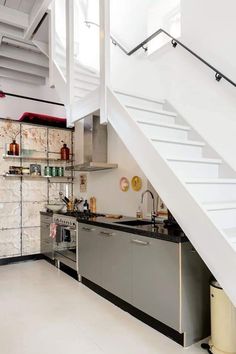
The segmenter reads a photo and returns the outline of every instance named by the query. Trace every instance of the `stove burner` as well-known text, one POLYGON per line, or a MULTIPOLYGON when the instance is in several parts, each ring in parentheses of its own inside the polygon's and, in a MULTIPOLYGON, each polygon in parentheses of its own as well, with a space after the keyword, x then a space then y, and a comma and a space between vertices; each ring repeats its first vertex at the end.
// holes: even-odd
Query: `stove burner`
POLYGON ((59 214, 67 216, 86 219, 87 218, 95 217, 99 217, 99 216, 103 217, 106 215, 104 214, 98 213, 86 212, 76 211, 72 211, 74 212, 58 213, 59 214))

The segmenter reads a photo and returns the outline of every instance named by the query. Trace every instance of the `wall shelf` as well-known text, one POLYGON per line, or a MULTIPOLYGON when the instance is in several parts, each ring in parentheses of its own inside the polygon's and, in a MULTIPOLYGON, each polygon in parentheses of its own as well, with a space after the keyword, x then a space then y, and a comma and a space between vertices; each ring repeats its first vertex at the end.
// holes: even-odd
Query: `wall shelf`
POLYGON ((70 163, 74 162, 72 161, 74 160, 64 160, 56 158, 44 157, 37 157, 31 156, 17 155, 19 156, 12 155, 8 155, 4 154, 2 157, 4 158, 2 159, 16 160, 25 159, 23 160, 42 161, 47 161, 64 162, 65 164, 70 163))
POLYGON ((21 178, 38 179, 45 179, 62 180, 71 180, 74 178, 70 176, 36 176, 30 175, 10 174, 6 173, 2 175, 4 176, 2 177, 9 178, 21 178))

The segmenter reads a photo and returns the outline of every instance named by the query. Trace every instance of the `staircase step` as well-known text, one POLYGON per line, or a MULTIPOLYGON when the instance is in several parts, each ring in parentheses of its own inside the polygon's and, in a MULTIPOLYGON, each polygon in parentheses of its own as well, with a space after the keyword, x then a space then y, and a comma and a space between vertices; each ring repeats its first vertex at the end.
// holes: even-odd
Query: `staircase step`
POLYGON ((222 231, 225 233, 225 234, 228 240, 235 244, 236 247, 236 228, 227 228, 222 231))
POLYGON ((189 184, 209 184, 213 185, 232 184, 236 184, 236 179, 230 178, 226 179, 220 178, 198 178, 194 179, 195 178, 186 180, 186 183, 189 184))
POLYGON ((146 109, 145 107, 141 107, 130 105, 126 105, 126 107, 129 112, 133 118, 134 120, 139 122, 141 121, 150 123, 171 124, 175 124, 176 116, 178 116, 174 113, 168 111, 153 109, 146 109))
POLYGON ((188 140, 184 141, 186 140, 179 140, 163 139, 150 139, 154 142, 159 142, 164 143, 175 144, 195 146, 204 147, 205 145, 205 143, 203 142, 188 140))
POLYGON ((221 159, 217 159, 201 158, 188 158, 190 159, 182 158, 169 158, 166 160, 171 161, 177 161, 187 163, 191 163, 193 162, 197 164, 221 164, 222 162, 222 160, 221 159))
POLYGON ((156 103, 163 104, 165 103, 165 100, 159 100, 155 98, 147 96, 142 96, 144 95, 140 96, 139 94, 135 94, 122 90, 123 91, 118 90, 114 90, 115 93, 119 95, 122 95, 134 98, 141 100, 148 101, 156 103))
POLYGON ((171 167, 178 176, 185 180, 193 178, 217 178, 219 175, 219 166, 221 162, 222 161, 217 159, 195 158, 178 158, 175 157, 171 158, 166 158, 169 163, 171 167))
POLYGON ((120 100, 124 105, 128 105, 138 107, 145 109, 155 110, 157 109, 162 110, 163 108, 163 104, 166 102, 162 100, 157 100, 154 98, 132 94, 124 91, 116 90, 115 91, 115 92, 120 100))
POLYGON ((206 209, 206 210, 210 211, 227 210, 236 209, 236 202, 223 203, 219 202, 221 203, 203 203, 203 204, 206 209))
POLYGON ((191 192, 200 202, 205 203, 213 203, 217 204, 222 203, 228 204, 229 203, 234 203, 236 198, 236 179, 230 178, 226 179, 216 178, 191 178, 185 180, 186 184, 191 192))
POLYGON ((127 108, 137 110, 144 112, 152 113, 157 114, 169 116, 173 117, 177 117, 177 114, 173 112, 169 111, 162 110, 148 109, 141 107, 129 105, 126 105, 127 108))
POLYGON ((182 125, 174 124, 158 123, 157 121, 157 123, 150 121, 144 121, 138 120, 137 122, 140 124, 154 126, 163 127, 169 129, 181 130, 186 131, 190 131, 191 129, 190 127, 182 125))
POLYGON ((192 158, 198 158, 198 159, 202 157, 202 149, 205 144, 201 142, 197 142, 188 140, 181 140, 161 139, 151 139, 155 148, 160 154, 169 159, 177 159, 177 160, 181 158, 187 159, 192 158))
POLYGON ((217 226, 221 229, 229 228, 233 228, 236 227, 236 204, 234 203, 222 203, 222 205, 221 206, 216 204, 212 207, 210 206, 206 207, 207 210, 211 218, 217 226))

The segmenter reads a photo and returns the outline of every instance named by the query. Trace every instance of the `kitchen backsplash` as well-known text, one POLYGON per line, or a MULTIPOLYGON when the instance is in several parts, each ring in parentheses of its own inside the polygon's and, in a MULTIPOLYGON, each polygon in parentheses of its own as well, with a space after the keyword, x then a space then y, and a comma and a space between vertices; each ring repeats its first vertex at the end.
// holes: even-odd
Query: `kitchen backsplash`
MULTIPOLYGON (((73 153, 73 134, 72 130, 66 129, 61 129, 32 125, 4 119, 0 119, 0 258, 19 256, 24 255, 35 254, 40 252, 40 212, 48 202, 54 202, 58 200, 59 192, 65 190, 65 184, 61 182, 54 182, 46 178, 39 179, 14 177, 10 178, 3 177, 8 170, 10 165, 28 167, 33 163, 41 164, 42 175, 48 158, 60 158, 60 151, 63 140, 73 153), (37 150, 44 159, 34 161, 32 157, 30 160, 18 159, 2 159, 6 152, 6 148, 16 136, 16 141, 22 149, 37 150)), ((60 161, 52 162, 50 160, 49 164, 59 166, 63 164, 60 161)), ((73 190, 72 179, 69 183, 69 190, 71 194, 73 190)))

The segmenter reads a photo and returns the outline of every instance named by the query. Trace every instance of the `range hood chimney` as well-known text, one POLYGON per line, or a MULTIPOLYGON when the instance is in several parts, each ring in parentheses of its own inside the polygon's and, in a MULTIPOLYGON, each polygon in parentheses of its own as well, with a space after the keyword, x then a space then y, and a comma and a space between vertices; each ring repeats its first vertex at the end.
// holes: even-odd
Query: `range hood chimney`
POLYGON ((100 125, 100 117, 93 115, 89 116, 85 117, 83 121, 79 121, 79 126, 75 125, 75 135, 76 139, 81 139, 80 148, 76 148, 77 143, 75 146, 75 158, 78 153, 80 163, 75 162, 75 165, 71 169, 75 171, 95 171, 113 169, 118 167, 118 165, 111 163, 107 163, 107 125, 100 125), (81 130, 79 134, 77 134, 77 130, 81 130))

